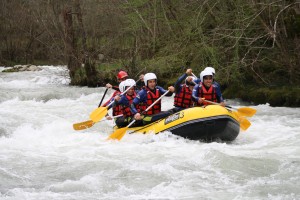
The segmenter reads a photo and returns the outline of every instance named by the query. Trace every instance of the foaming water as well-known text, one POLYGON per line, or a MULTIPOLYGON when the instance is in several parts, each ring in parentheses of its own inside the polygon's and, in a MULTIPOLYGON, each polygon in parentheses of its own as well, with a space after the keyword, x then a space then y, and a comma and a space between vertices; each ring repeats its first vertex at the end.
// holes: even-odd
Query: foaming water
MULTIPOLYGON (((157 135, 149 134, 128 134, 120 141, 107 141, 106 139, 112 131, 113 122, 105 120, 95 124, 92 128, 81 131, 72 130, 72 125, 89 119, 89 114, 97 107, 104 92, 104 88, 70 87, 65 67, 42 66, 43 70, 38 72, 0 73, 0 189, 0 199, 162 199, 299 199, 300 165, 299 153, 300 139, 299 126, 300 128, 300 108, 274 108, 267 105, 250 106, 257 109, 257 114, 249 119, 253 125, 245 132, 241 132, 235 141, 231 143, 204 143, 184 139, 165 132, 157 135)), ((164 97, 163 102, 163 109, 172 108, 173 97, 164 97)), ((230 105, 240 107, 250 105, 236 100, 230 100, 230 105)), ((106 101, 113 92, 109 91, 105 99, 106 101)))

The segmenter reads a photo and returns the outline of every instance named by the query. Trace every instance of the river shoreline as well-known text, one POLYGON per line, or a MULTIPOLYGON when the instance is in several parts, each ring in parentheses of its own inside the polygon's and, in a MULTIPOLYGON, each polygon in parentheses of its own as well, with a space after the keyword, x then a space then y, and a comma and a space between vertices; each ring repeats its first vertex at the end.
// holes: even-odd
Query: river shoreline
POLYGON ((285 86, 273 88, 253 86, 247 86, 243 87, 230 87, 226 88, 223 92, 223 96, 230 99, 233 98, 238 98, 244 101, 251 102, 256 105, 261 104, 265 104, 267 103, 271 105, 269 106, 276 107, 300 107, 300 88, 298 87, 293 87, 285 86))
MULTIPOLYGON (((249 85, 239 86, 233 85, 235 86, 230 86, 224 87, 221 85, 223 97, 226 99, 240 99, 243 101, 249 102, 255 105, 263 104, 267 104, 267 102, 270 106, 277 107, 300 107, 300 87, 284 85, 280 87, 264 87, 249 85)), ((28 65, 17 65, 14 67, 4 67, 8 69, 6 69, 1 72, 5 72, 10 73, 12 72, 31 71, 36 71, 37 66, 33 66, 36 68, 30 69, 31 64, 28 65), (25 70, 19 70, 25 68, 25 70)), ((104 72, 104 77, 99 79, 102 80, 99 84, 104 86, 106 82, 110 82, 112 84, 117 84, 115 80, 110 80, 108 75, 114 73, 110 71, 108 72, 104 72)), ((169 78, 171 79, 160 86, 164 87, 168 87, 173 81, 169 81, 177 78, 169 78)))

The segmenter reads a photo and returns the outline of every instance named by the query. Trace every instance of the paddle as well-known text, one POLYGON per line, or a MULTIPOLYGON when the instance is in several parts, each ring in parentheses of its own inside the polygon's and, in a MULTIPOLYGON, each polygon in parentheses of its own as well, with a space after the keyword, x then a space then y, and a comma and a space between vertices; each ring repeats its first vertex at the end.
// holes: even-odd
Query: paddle
MULTIPOLYGON (((245 131, 251 126, 251 125, 250 121, 245 118, 245 116, 243 116, 243 113, 239 113, 239 111, 235 112, 234 110, 233 112, 237 117, 240 124, 240 128, 245 131)), ((213 102, 208 100, 202 99, 205 101, 212 104, 216 105, 220 105, 219 103, 213 102)), ((254 109, 256 113, 256 111, 254 108, 253 111, 254 109)), ((232 108, 230 107, 229 107, 230 109, 232 108)), ((252 117, 254 115, 253 113, 252 117)), ((225 107, 227 107, 226 105, 225 107)))
POLYGON ((239 117, 240 127, 242 130, 246 131, 251 125, 250 121, 248 120, 244 117, 239 117))
MULTIPOLYGON (((233 110, 236 110, 240 116, 248 117, 252 117, 256 112, 256 109, 255 109, 248 107, 235 108, 227 105, 225 105, 225 107, 233 110)), ((221 104, 214 102, 207 100, 202 99, 205 101, 212 104, 219 105, 221 104)))
MULTIPOLYGON (((91 120, 95 123, 99 121, 107 114, 108 110, 108 107, 114 102, 113 100, 110 104, 105 107, 100 107, 94 110, 90 115, 91 120)), ((123 92, 119 95, 122 95, 126 93, 129 89, 136 85, 136 84, 129 87, 123 92)), ((139 81, 138 79, 137 83, 139 81)))
MULTIPOLYGON (((107 138, 110 139, 116 139, 121 140, 122 138, 125 134, 128 128, 134 123, 135 123, 136 120, 133 120, 132 122, 125 127, 123 128, 118 129, 107 138)), ((159 101, 161 100, 161 98, 165 96, 170 90, 167 91, 162 95, 153 103, 143 112, 146 112, 151 108, 159 101)))
MULTIPOLYGON (((81 130, 89 128, 95 124, 92 120, 89 120, 84 122, 73 124, 74 131, 75 130, 81 130)), ((123 116, 123 114, 115 116, 111 117, 113 118, 117 118, 123 116)), ((104 121, 108 119, 104 119, 99 122, 104 121)))
POLYGON ((194 73, 190 73, 196 78, 198 78, 194 73))
POLYGON ((109 88, 106 88, 106 89, 99 104, 98 107, 100 107, 107 92, 109 88))
MULTIPOLYGON (((88 120, 86 121, 74 124, 73 125, 73 129, 76 130, 81 130, 89 128, 94 125, 94 122, 92 120, 88 120)), ((106 89, 98 106, 99 107, 100 107, 107 92, 109 88, 106 88, 106 89)))

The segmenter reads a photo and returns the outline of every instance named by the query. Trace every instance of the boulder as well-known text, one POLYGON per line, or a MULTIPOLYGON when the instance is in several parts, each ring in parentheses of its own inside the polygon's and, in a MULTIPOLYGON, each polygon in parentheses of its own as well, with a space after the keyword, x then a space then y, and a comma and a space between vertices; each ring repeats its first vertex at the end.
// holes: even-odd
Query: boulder
POLYGON ((28 71, 38 71, 42 70, 42 69, 34 65, 29 64, 27 65, 16 65, 12 68, 3 70, 2 72, 13 72, 28 71))

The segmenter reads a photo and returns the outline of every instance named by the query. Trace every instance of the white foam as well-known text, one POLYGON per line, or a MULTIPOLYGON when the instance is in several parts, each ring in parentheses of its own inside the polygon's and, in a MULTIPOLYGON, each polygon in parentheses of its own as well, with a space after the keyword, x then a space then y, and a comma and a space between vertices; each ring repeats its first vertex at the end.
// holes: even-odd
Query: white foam
MULTIPOLYGON (((111 122, 107 121, 96 123, 93 127, 80 131, 73 130, 72 125, 89 119, 89 114, 97 107, 105 89, 101 88, 68 87, 61 82, 65 76, 65 69, 48 66, 44 66, 42 71, 31 74, 23 73, 23 77, 16 73, 0 75, 1 100, 0 105, 0 187, 1 199, 96 199, 100 198, 109 199, 207 199, 298 199, 300 194, 297 187, 300 175, 300 159, 299 155, 300 133, 300 108, 271 108, 268 104, 255 106, 246 104, 240 101, 230 100, 232 106, 240 107, 249 106, 257 109, 257 114, 249 120, 252 124, 246 132, 241 132, 237 139, 231 143, 202 143, 181 138, 166 132, 157 135, 151 134, 126 134, 121 141, 107 141, 106 139, 113 131, 111 122)), ((163 110, 171 108, 173 104, 173 97, 165 97, 163 101, 163 110)), ((105 101, 111 96, 112 90, 105 96, 105 101)))

